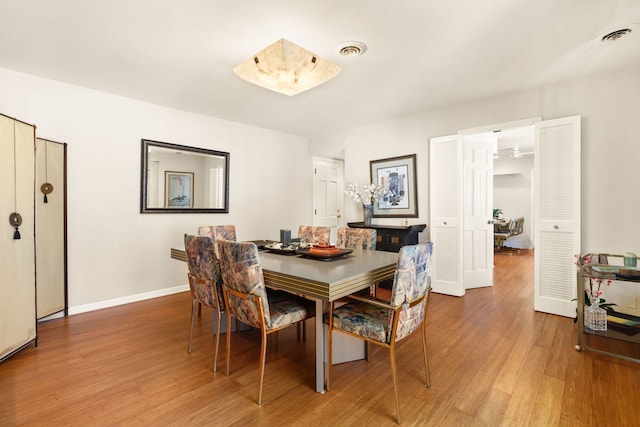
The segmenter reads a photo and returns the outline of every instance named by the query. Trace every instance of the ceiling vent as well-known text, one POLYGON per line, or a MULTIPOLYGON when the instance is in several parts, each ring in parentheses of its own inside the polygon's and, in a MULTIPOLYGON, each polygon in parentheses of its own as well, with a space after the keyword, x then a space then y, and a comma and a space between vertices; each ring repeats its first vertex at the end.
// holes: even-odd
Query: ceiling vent
POLYGON ((629 28, 623 28, 610 32, 602 37, 601 40, 604 42, 610 41, 614 41, 619 39, 625 35, 630 33, 633 31, 629 28))
POLYGON ((356 41, 349 41, 341 43, 338 47, 338 51, 340 55, 349 57, 360 56, 366 52, 367 47, 364 43, 356 41))

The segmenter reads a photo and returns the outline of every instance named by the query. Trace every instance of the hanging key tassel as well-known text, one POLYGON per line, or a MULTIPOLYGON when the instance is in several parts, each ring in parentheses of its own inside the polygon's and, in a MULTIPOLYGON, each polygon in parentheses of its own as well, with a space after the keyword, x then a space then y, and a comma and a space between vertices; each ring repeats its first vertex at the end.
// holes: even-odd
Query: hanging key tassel
POLYGON ((22 239, 21 238, 19 230, 19 227, 22 223, 22 218, 20 214, 16 212, 12 212, 9 217, 9 221, 12 226, 14 226, 15 230, 13 237, 14 240, 22 239))
POLYGON ((45 183, 41 185, 41 191, 44 195, 44 203, 48 203, 48 199, 47 195, 51 193, 53 190, 53 185, 47 182, 45 182, 45 183))

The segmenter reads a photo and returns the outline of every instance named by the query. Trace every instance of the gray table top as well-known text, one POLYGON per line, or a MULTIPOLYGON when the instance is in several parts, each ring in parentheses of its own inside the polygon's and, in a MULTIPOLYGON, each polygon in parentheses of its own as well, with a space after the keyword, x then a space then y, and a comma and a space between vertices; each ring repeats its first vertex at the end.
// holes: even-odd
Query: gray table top
POLYGON ((310 259, 299 256, 289 256, 260 251, 260 257, 265 281, 269 286, 278 287, 294 292, 298 292, 311 297, 331 301, 367 287, 371 284, 384 280, 393 278, 398 257, 398 253, 370 250, 357 250, 352 253, 341 257, 329 260, 310 259))

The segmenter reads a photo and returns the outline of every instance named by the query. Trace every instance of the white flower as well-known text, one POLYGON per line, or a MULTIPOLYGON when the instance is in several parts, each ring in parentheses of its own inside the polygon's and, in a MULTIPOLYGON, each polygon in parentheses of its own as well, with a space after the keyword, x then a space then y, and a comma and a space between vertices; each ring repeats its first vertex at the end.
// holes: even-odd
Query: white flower
POLYGON ((357 202, 359 202, 363 205, 372 205, 388 194, 388 190, 382 186, 371 183, 362 185, 356 184, 349 184, 347 189, 344 192, 347 196, 357 202))

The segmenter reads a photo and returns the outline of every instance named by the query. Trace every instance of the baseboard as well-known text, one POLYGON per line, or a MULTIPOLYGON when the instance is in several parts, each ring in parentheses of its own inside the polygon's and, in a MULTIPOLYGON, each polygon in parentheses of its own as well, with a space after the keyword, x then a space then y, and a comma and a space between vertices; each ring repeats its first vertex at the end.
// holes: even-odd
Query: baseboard
POLYGON ((116 306, 145 300, 169 295, 190 290, 188 284, 178 286, 139 294, 137 294, 93 303, 71 307, 69 307, 69 315, 79 314, 92 311, 116 306))

